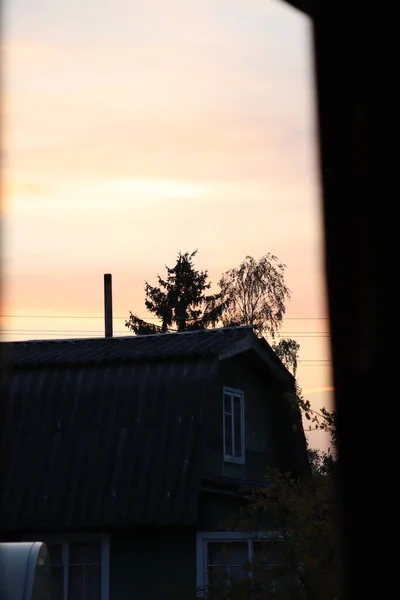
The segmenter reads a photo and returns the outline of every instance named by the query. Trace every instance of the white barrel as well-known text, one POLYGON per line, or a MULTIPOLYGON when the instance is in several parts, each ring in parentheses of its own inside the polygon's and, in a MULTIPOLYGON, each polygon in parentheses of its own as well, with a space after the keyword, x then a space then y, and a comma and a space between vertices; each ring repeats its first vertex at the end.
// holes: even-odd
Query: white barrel
POLYGON ((26 542, 21 543, 0 543, 0 600, 52 600, 51 583, 51 573, 49 556, 47 548, 45 544, 41 542, 26 542))

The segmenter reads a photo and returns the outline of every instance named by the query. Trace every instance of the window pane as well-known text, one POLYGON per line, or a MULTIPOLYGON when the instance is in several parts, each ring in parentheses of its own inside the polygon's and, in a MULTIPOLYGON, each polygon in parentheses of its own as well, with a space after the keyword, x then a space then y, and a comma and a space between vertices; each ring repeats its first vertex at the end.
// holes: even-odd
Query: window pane
POLYGON ((247 561, 246 561, 243 566, 237 567, 229 567, 228 570, 230 585, 231 585, 236 582, 247 580, 249 576, 249 572, 247 568, 245 566, 247 561))
POLYGON ((69 569, 68 596, 68 600, 85 600, 85 566, 70 566, 69 569))
POLYGON ((234 455, 238 457, 242 456, 242 424, 241 403, 241 399, 238 397, 234 397, 234 455))
POLYGON ((232 456, 233 454, 232 439, 232 415, 230 414, 225 413, 224 418, 224 422, 225 442, 225 446, 224 451, 226 456, 232 456))
POLYGON ((298 579, 295 574, 285 570, 282 553, 283 549, 282 542, 274 541, 266 542, 256 541, 253 546, 253 574, 255 585, 255 600, 259 598, 264 599, 266 591, 273 589, 279 597, 292 597, 294 593, 298 594, 298 579))
POLYGON ((224 394, 224 410, 225 414, 226 412, 231 413, 231 396, 227 394, 224 394))
POLYGON ((85 600, 101 600, 101 570, 100 565, 91 565, 86 567, 86 593, 85 600))
POLYGON ((228 567, 229 583, 229 600, 246 600, 249 598, 249 594, 251 587, 251 582, 249 578, 249 569, 242 567, 228 567))
MULTIPOLYGON (((246 552, 241 554, 240 561, 244 561, 243 566, 208 566, 208 584, 211 597, 215 600, 236 600, 236 598, 242 600, 245 596, 244 592, 249 590, 250 582, 248 572, 244 567, 247 562, 247 547, 246 552)), ((236 556, 235 561, 239 558, 235 551, 236 556)))
POLYGON ((51 589, 52 594, 51 598, 55 600, 63 600, 63 566, 54 566, 51 568, 52 578, 52 591, 51 589))
POLYGON ((280 554, 282 547, 281 542, 277 541, 253 541, 253 561, 257 566, 257 564, 265 566, 278 564, 280 561, 280 554))
POLYGON ((88 543, 70 544, 69 561, 71 565, 80 564, 100 564, 101 560, 101 546, 100 542, 96 542, 92 543, 88 543))
POLYGON ((247 563, 249 559, 248 556, 248 546, 247 542, 231 542, 226 541, 222 542, 208 542, 208 566, 216 565, 219 566, 224 565, 241 567, 247 563))
POLYGON ((100 565, 86 565, 78 566, 77 565, 69 567, 69 592, 68 596, 69 600, 100 600, 101 596, 101 569, 100 565))
POLYGON ((208 568, 208 584, 210 595, 213 599, 218 600, 227 600, 228 580, 228 573, 226 567, 217 567, 213 566, 208 568))
POLYGON ((63 573, 62 548, 62 544, 47 544, 47 546, 49 553, 51 567, 52 579, 52 597, 55 600, 63 600, 63 584, 64 580, 63 573))

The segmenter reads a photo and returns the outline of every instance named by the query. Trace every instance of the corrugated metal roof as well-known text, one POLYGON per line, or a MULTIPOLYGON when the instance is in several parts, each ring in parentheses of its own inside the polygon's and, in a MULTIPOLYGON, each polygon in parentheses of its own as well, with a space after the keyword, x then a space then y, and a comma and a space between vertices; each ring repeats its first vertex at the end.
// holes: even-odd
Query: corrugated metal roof
MULTIPOLYGON (((148 361, 104 365, 43 367, 18 369, 3 378, 0 389, 5 418, 2 457, 4 470, 3 501, 0 511, 0 526, 5 530, 25 531, 42 528, 76 528, 119 525, 173 525, 195 523, 197 498, 200 481, 200 459, 205 441, 203 419, 216 379, 217 360, 210 358, 178 360, 148 361)), ((59 361, 65 363, 66 356, 78 356, 66 350, 69 344, 26 344, 34 350, 31 355, 18 343, 25 366, 40 349, 60 347, 59 361)), ((82 345, 79 340, 77 353, 81 360, 97 347, 98 340, 91 346, 82 345)), ((116 346, 110 345, 113 357, 120 354, 120 348, 126 348, 125 341, 116 340, 116 346)), ((131 337, 128 346, 134 347, 136 340, 131 337)), ((97 358, 106 356, 99 350, 97 358)))
POLYGON ((75 339, 67 340, 49 340, 6 342, 1 343, 3 358, 6 364, 18 366, 31 366, 63 364, 74 364, 124 361, 155 358, 173 358, 195 356, 217 355, 249 337, 255 337, 251 327, 246 326, 209 330, 203 330, 184 333, 174 333, 143 336, 129 336, 114 338, 75 339))
POLYGON ((9 368, 0 383, 5 435, 0 448, 4 475, 3 504, 0 508, 0 525, 3 529, 24 531, 42 528, 90 528, 115 525, 174 525, 195 523, 197 498, 200 482, 200 463, 205 441, 203 419, 214 390, 219 359, 251 350, 260 353, 266 368, 278 368, 276 376, 285 375, 285 369, 265 340, 258 340, 249 326, 185 333, 149 336, 1 343, 0 348, 9 368))

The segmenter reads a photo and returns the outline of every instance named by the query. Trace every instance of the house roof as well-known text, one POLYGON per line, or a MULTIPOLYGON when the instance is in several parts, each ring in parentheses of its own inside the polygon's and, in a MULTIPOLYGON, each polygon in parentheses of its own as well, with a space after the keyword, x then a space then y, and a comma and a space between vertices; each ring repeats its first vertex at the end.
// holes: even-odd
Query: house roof
POLYGON ((7 342, 2 344, 5 352, 4 357, 6 361, 17 366, 55 365, 126 361, 154 358, 174 358, 190 356, 203 356, 209 354, 217 354, 248 335, 253 329, 245 326, 224 329, 136 336, 132 335, 119 337, 82 339, 42 340, 7 342))
POLYGON ((11 531, 26 531, 128 525, 179 525, 195 523, 198 488, 200 484, 200 459, 205 442, 204 415, 215 378, 217 363, 213 358, 177 361, 158 361, 125 365, 60 367, 55 369, 25 369, 16 371, 0 391, 6 403, 3 444, 1 449, 3 465, 3 504, 0 508, 0 529, 11 531))
POLYGON ((264 339, 257 338, 251 326, 235 327, 177 333, 160 334, 141 336, 127 336, 112 338, 75 339, 63 340, 42 340, 9 342, 1 343, 2 357, 6 365, 19 368, 64 365, 75 365, 133 361, 152 359, 164 359, 213 356, 221 359, 228 358, 252 350, 274 371, 277 376, 287 381, 293 380, 292 376, 264 339))
POLYGON ((134 337, 0 343, 7 369, 0 382, 0 396, 3 400, 4 432, 1 450, 3 459, 3 504, 0 508, 0 528, 7 530, 55 529, 127 525, 173 525, 194 523, 201 476, 201 461, 206 437, 204 425, 217 377, 218 361, 249 351, 287 382, 291 377, 266 342, 257 338, 251 328, 241 327, 185 333, 134 337))

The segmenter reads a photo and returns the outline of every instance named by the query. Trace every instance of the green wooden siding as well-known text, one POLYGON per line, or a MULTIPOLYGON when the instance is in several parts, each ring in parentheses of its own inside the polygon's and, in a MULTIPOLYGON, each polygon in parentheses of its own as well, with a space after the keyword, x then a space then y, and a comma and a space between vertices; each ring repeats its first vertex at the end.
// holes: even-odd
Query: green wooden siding
POLYGON ((274 381, 269 379, 253 366, 251 362, 241 357, 235 357, 221 363, 219 371, 218 384, 218 392, 212 407, 212 414, 210 418, 209 435, 205 463, 205 470, 208 475, 215 475, 247 480, 263 481, 268 467, 277 466, 277 430, 274 412, 280 393, 275 386, 274 381), (222 399, 224 386, 244 391, 245 413, 245 441, 246 453, 244 465, 223 462, 222 429, 222 399))
MULTIPOLYGON (((129 536, 111 536, 110 543, 110 600, 196 600, 196 565, 196 530, 180 531, 174 530, 167 532, 160 530, 147 533, 133 533, 129 536)), ((231 495, 205 492, 201 492, 199 498, 197 532, 222 531, 228 529, 240 529, 240 527, 227 527, 230 517, 239 517, 244 500, 231 495)), ((264 514, 263 529, 272 529, 272 521, 264 514)))
MULTIPOLYGON (((282 407, 283 388, 261 368, 257 367, 251 360, 243 356, 226 360, 220 364, 217 394, 213 400, 208 422, 208 440, 203 475, 230 477, 250 481, 264 481, 269 467, 283 466, 284 462, 290 460, 289 454, 285 456, 293 435, 282 407), (246 452, 244 465, 223 462, 222 433, 222 403, 224 386, 243 391, 245 402, 245 442, 246 452)), ((110 600, 193 600, 196 596, 196 530, 166 532, 159 530, 148 533, 135 533, 125 537, 111 537, 110 550, 110 600)), ((244 499, 231 494, 203 491, 199 493, 197 531, 219 531, 229 529, 240 529, 239 522, 244 499), (234 526, 235 516, 239 526, 234 526)), ((273 528, 272 519, 264 512, 261 528, 265 530, 273 528)))
POLYGON ((134 533, 129 537, 112 537, 110 544, 110 600, 183 600, 195 598, 196 578, 196 535, 195 531, 179 532, 160 532, 134 533))
POLYGON ((243 499, 227 494, 201 492, 199 496, 198 511, 198 531, 222 531, 227 529, 228 520, 233 516, 239 516, 241 508, 244 503, 243 499))
MULTIPOLYGON (((219 531, 232 530, 243 531, 244 523, 243 519, 244 515, 243 509, 245 508, 246 500, 229 494, 201 492, 199 497, 198 514, 198 531, 219 531)), ((274 522, 272 517, 268 513, 264 511, 258 515, 258 522, 261 530, 265 531, 274 529, 274 522)))

